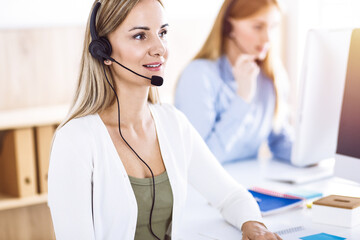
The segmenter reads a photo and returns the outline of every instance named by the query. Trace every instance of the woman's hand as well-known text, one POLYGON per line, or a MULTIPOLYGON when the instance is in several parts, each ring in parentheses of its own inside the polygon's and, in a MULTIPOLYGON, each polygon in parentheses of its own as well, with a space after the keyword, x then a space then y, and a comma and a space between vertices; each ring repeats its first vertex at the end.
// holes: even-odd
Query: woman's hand
POLYGON ((245 54, 241 54, 237 59, 232 69, 235 80, 237 83, 237 94, 241 97, 247 102, 250 103, 255 95, 257 86, 257 82, 256 80, 259 73, 260 69, 255 60, 255 56, 245 54))
POLYGON ((242 226, 242 231, 243 237, 242 235, 242 240, 283 240, 278 235, 269 231, 265 226, 265 225, 259 222, 253 221, 247 221, 249 222, 245 222, 242 226))

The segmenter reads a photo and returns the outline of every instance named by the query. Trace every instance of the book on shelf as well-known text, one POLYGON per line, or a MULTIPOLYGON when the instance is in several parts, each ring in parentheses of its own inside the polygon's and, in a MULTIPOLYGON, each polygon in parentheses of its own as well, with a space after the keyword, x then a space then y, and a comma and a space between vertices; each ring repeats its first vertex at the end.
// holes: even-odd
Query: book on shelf
POLYGON ((38 192, 41 193, 47 193, 48 184, 47 179, 48 181, 48 174, 49 162, 52 140, 53 136, 55 132, 56 128, 54 125, 48 125, 46 126, 39 126, 35 128, 36 148, 36 152, 37 168, 38 192))
POLYGON ((257 202, 260 208, 262 216, 265 216, 285 211, 286 210, 300 206, 302 206, 304 202, 303 198, 291 195, 281 193, 261 188, 255 187, 248 190, 253 196, 257 202))
POLYGON ((37 194, 37 184, 35 162, 36 164, 34 132, 32 128, 23 128, 19 129, 15 129, 6 131, 1 140, 0 159, 0 192, 3 194, 18 197, 23 197, 32 196, 37 194))

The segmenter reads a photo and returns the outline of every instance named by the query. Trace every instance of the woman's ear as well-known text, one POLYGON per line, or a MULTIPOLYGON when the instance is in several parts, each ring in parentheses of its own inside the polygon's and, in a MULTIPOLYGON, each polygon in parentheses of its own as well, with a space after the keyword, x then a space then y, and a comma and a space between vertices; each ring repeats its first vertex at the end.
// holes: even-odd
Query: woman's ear
POLYGON ((112 63, 113 62, 108 59, 106 59, 105 61, 104 59, 104 64, 110 66, 112 63))

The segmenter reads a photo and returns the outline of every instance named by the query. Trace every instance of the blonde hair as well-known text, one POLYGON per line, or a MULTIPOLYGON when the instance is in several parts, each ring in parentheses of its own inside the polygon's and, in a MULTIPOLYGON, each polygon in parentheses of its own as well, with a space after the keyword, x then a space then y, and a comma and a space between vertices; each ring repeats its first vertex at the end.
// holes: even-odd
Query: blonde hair
MULTIPOLYGON (((75 94, 68 117, 60 126, 62 126, 72 119, 101 112, 114 103, 115 99, 115 95, 105 78, 104 72, 103 63, 92 57, 88 49, 90 42, 91 44, 90 23, 91 12, 98 1, 96 0, 93 4, 86 26, 82 55, 80 66, 80 72, 75 94)), ((103 36, 105 37, 116 29, 125 19, 130 12, 140 0, 103 0, 96 16, 96 29, 99 37, 103 36)), ((157 88, 151 87, 148 96, 148 101, 151 103, 155 103, 159 102, 159 97, 157 88)), ((110 83, 114 86, 116 85, 114 81, 109 66, 104 67, 110 83)), ((157 0, 162 5, 161 0, 157 0)))
MULTIPOLYGON (((225 0, 218 14, 212 29, 207 39, 201 49, 193 59, 205 59, 214 60, 225 54, 225 40, 226 36, 224 26, 227 19, 229 17, 236 19, 243 19, 253 15, 270 6, 275 6, 280 9, 279 3, 275 0, 225 0)), ((271 47, 264 60, 258 62, 261 69, 266 76, 273 81, 275 92, 276 101, 275 106, 275 117, 277 117, 279 112, 280 104, 279 100, 280 96, 279 92, 281 87, 282 77, 286 75, 285 70, 279 58, 273 55, 273 51, 271 47)))

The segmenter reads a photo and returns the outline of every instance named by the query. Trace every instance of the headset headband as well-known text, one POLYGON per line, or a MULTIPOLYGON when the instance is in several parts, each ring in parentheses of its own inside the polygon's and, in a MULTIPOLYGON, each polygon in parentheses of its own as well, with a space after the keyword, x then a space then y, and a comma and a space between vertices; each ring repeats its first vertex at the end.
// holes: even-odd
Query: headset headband
POLYGON ((99 2, 97 2, 96 5, 95 5, 91 15, 90 24, 90 31, 92 39, 92 40, 96 40, 99 39, 96 29, 96 18, 98 10, 100 7, 101 3, 99 2))

